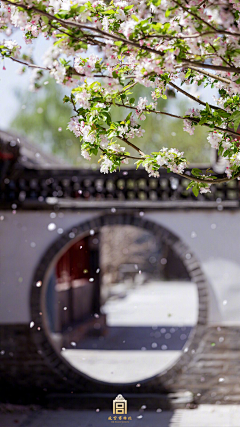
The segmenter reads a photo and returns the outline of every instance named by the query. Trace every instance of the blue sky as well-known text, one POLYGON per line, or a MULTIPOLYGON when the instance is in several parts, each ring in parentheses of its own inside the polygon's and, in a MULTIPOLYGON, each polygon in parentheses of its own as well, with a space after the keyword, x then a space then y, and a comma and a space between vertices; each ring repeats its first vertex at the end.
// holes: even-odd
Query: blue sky
MULTIPOLYGON (((1 98, 0 107, 0 129, 5 130, 9 129, 10 122, 14 117, 21 106, 20 106, 15 94, 16 90, 23 89, 27 91, 28 90, 31 73, 30 69, 20 76, 17 72, 21 66, 7 58, 0 62, 0 100, 1 98), (7 70, 2 70, 4 65, 7 70)), ((4 39, 9 39, 16 40, 21 45, 24 52, 28 51, 29 49, 34 48, 34 60, 38 65, 42 65, 42 56, 51 43, 42 37, 37 40, 31 45, 25 45, 22 35, 22 31, 18 30, 12 34, 12 36, 8 38, 1 34, 0 35, 0 40, 4 39)))

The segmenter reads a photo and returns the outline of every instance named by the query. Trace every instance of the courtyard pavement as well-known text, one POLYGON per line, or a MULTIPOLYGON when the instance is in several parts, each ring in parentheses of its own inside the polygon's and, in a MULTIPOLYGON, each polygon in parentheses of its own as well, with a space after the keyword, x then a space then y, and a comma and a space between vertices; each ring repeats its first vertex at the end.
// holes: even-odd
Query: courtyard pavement
MULTIPOLYGON (((215 405, 201 405, 195 409, 180 409, 173 412, 169 411, 164 411, 160 412, 144 410, 134 411, 129 411, 128 414, 132 419, 127 423, 117 422, 118 426, 126 425, 130 427, 240 427, 240 405, 227 405, 223 406, 215 405)), ((101 411, 97 412, 93 410, 84 411, 68 410, 47 410, 38 408, 30 409, 11 406, 0 410, 0 426, 3 427, 94 427, 106 427, 116 424, 107 419, 114 416, 110 411, 101 411)))
POLYGON ((129 289, 124 297, 107 301, 103 308, 107 316, 108 332, 105 337, 87 337, 78 342, 74 346, 62 351, 61 355, 67 359, 70 364, 84 373, 100 381, 120 383, 138 382, 156 375, 173 365, 180 356, 193 326, 197 323, 198 309, 198 299, 196 285, 191 282, 181 281, 155 282, 153 281, 133 289, 129 289))

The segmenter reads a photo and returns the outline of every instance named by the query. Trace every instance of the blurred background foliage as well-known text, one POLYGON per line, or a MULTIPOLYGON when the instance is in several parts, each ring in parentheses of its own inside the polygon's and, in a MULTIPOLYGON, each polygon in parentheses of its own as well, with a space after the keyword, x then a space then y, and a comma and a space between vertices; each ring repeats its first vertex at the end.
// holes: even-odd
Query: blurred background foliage
MULTIPOLYGON (((16 94, 20 107, 18 113, 13 120, 11 124, 11 129, 25 135, 31 142, 40 144, 42 149, 47 152, 56 155, 67 163, 76 166, 98 168, 98 158, 93 158, 91 162, 83 159, 81 155, 81 149, 79 139, 74 136, 70 131, 66 129, 70 118, 73 114, 70 104, 63 104, 62 100, 64 92, 61 86, 57 85, 53 79, 48 79, 48 84, 44 85, 41 91, 34 93, 18 90, 16 94)), ((207 132, 206 128, 201 127, 197 127, 193 136, 183 131, 183 121, 155 114, 149 114, 144 122, 140 122, 145 132, 143 138, 138 138, 131 140, 145 152, 159 151, 163 147, 173 147, 185 152, 187 160, 192 163, 210 163, 210 146, 206 141, 207 132)), ((180 115, 184 115, 189 106, 185 100, 175 98, 173 92, 170 92, 167 100, 159 99, 157 109, 180 115)), ((133 91, 131 97, 135 97, 136 103, 139 96, 146 96, 151 103, 151 89, 138 85, 133 91)), ((127 116, 128 112, 123 108, 114 107, 112 113, 113 120, 122 120, 127 116)), ((126 151, 134 152, 126 147, 126 151)))

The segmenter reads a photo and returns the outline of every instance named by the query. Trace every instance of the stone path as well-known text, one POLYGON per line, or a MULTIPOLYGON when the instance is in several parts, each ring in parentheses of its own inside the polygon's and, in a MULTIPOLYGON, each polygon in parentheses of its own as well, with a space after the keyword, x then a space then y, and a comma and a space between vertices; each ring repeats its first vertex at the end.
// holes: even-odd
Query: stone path
POLYGON ((169 427, 173 414, 172 412, 166 411, 159 413, 151 411, 129 411, 128 415, 133 419, 126 423, 119 422, 115 423, 107 419, 114 416, 111 411, 104 411, 97 413, 94 411, 87 411, 61 410, 57 411, 45 410, 35 410, 37 411, 32 411, 28 414, 11 413, 7 414, 0 414, 0 426, 3 427, 77 427, 111 427, 115 425, 119 426, 138 427, 169 427))
POLYGON ((104 337, 87 337, 68 349, 62 351, 61 355, 66 358, 71 365, 82 372, 98 380, 112 383, 126 383, 138 381, 154 376, 168 368, 180 357, 183 347, 187 340, 192 327, 196 325, 198 312, 198 303, 197 288, 192 282, 180 281, 156 282, 152 281, 137 288, 128 290, 124 298, 109 300, 104 306, 104 311, 107 316, 107 323, 109 327, 108 334, 104 337))
POLYGON ((240 405, 226 405, 222 406, 218 405, 200 405, 197 409, 193 410, 176 410, 171 420, 169 427, 240 427, 240 405))
MULTIPOLYGON (((130 427, 240 427, 240 406, 236 405, 227 405, 223 406, 215 405, 200 405, 197 409, 187 410, 188 409, 176 410, 174 412, 166 411, 160 412, 144 410, 136 411, 129 411, 128 416, 131 416, 132 420, 125 424, 118 422, 117 425, 120 426, 126 425, 130 427)), ((107 418, 114 415, 108 411, 102 411, 98 412, 93 411, 57 410, 46 410, 37 408, 34 410, 15 410, 13 406, 10 412, 4 413, 0 413, 0 426, 3 427, 92 427, 106 427, 115 425, 107 418)))
POLYGON ((121 383, 125 384, 137 381, 139 382, 156 375, 176 362, 182 351, 117 351, 65 350, 62 354, 72 366, 84 373, 98 380, 110 383, 121 383))

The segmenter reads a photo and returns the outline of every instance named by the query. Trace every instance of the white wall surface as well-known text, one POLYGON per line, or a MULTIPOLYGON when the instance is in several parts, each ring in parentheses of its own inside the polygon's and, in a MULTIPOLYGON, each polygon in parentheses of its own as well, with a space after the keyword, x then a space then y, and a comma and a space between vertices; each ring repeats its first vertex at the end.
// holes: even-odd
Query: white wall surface
POLYGON ((1 212, 0 216, 4 216, 4 220, 0 221, 0 323, 27 323, 31 321, 30 316, 30 308, 29 303, 31 282, 34 271, 38 264, 43 254, 54 241, 61 236, 58 232, 59 228, 67 230, 73 225, 79 224, 90 219, 94 214, 75 212, 62 212, 54 218, 50 218, 50 212, 41 212, 37 211, 19 212, 14 215, 11 213, 1 212), (50 223, 56 224, 56 229, 52 231, 47 230, 50 223))
MULTIPOLYGON (((145 214, 144 218, 160 224, 176 234, 193 251, 200 263, 210 285, 210 304, 209 323, 215 323, 235 324, 240 323, 240 211, 209 211, 205 210, 199 211, 194 210, 184 211, 166 211, 150 212, 145 214)), ((14 215, 10 212, 0 212, 0 216, 4 216, 4 220, 0 221, 0 323, 27 323, 31 321, 29 302, 31 281, 33 273, 46 249, 61 235, 56 231, 60 228, 66 230, 101 214, 92 212, 70 212, 63 210, 54 218, 50 218, 50 212, 39 212, 32 211, 18 212, 14 215), (56 223, 56 230, 48 231, 48 224, 56 223)))
POLYGON ((158 223, 164 226, 174 233, 178 235, 182 240, 193 251, 201 265, 202 269, 205 274, 210 286, 209 292, 211 303, 209 309, 209 323, 213 323, 220 322, 226 324, 236 324, 240 322, 240 212, 227 210, 223 211, 209 211, 205 210, 199 211, 176 211, 172 211, 146 214, 145 217, 158 223))

